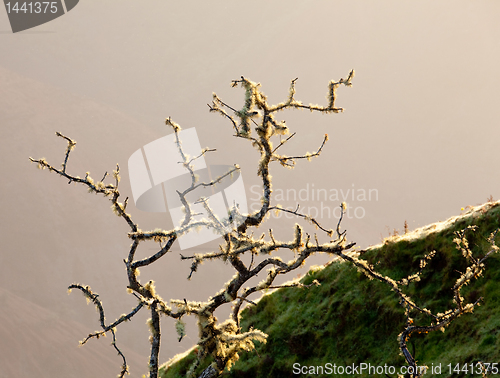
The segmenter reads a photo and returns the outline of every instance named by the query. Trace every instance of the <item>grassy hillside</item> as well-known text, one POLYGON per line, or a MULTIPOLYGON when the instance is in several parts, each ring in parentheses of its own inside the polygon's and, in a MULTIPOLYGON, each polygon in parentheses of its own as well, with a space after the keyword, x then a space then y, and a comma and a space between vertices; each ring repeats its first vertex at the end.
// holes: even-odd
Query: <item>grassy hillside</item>
MULTIPOLYGON (((262 297, 256 306, 249 307, 243 311, 241 324, 244 331, 253 326, 269 335, 267 344, 258 344, 256 352, 243 353, 240 359, 224 377, 272 377, 323 376, 310 374, 294 375, 293 364, 315 366, 330 363, 345 367, 364 363, 379 367, 385 364, 398 368, 406 363, 399 353, 397 337, 405 325, 404 311, 395 294, 384 284, 370 280, 346 263, 334 262, 327 266, 311 270, 302 280, 306 285, 317 279, 322 285, 305 289, 281 289, 262 297)), ((370 248, 361 256, 376 266, 377 270, 397 280, 419 270, 419 259, 432 250, 437 252, 422 274, 422 280, 409 286, 406 291, 417 303, 435 313, 452 307, 452 293, 450 289, 466 266, 465 261, 453 242, 454 232, 476 224, 479 229, 468 238, 476 256, 483 254, 487 244, 485 239, 500 225, 500 202, 493 202, 471 209, 464 214, 414 231, 405 235, 388 238, 382 244, 370 248)), ((463 315, 442 333, 438 331, 424 336, 414 336, 409 343, 409 349, 414 355, 418 363, 432 367, 441 364, 442 374, 427 373, 425 377, 449 377, 448 364, 484 362, 500 362, 500 257, 497 253, 487 260, 485 275, 462 290, 462 295, 469 303, 483 296, 482 304, 471 314, 463 315)), ((163 365, 161 372, 163 378, 182 377, 194 357, 192 351, 184 359, 163 365)), ((481 376, 470 372, 454 373, 454 377, 481 376)), ((415 324, 429 324, 429 319, 416 317, 415 324)), ((348 375, 323 374, 332 377, 348 375)), ((353 376, 374 376, 366 374, 354 374, 353 376)), ((497 244, 500 245, 500 236, 496 235, 497 244)))

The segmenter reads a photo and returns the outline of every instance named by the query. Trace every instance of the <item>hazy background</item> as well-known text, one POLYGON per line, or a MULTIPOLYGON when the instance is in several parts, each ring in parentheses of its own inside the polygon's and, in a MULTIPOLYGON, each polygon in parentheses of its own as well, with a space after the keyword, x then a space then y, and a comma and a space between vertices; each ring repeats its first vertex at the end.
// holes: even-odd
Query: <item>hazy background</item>
MULTIPOLYGON (((351 69, 357 70, 353 88, 339 88, 337 105, 346 109, 343 114, 323 115, 300 112, 281 113, 295 137, 285 150, 295 155, 316 150, 326 132, 331 137, 319 159, 300 161, 292 172, 274 165, 274 188, 317 189, 376 189, 379 198, 368 201, 347 200, 351 209, 361 209, 343 224, 349 238, 363 248, 379 242, 395 228, 402 231, 405 219, 412 229, 459 214, 461 207, 483 203, 490 196, 500 198, 498 166, 500 58, 499 2, 492 1, 274 1, 193 1, 189 2, 109 0, 80 2, 71 12, 49 23, 12 35, 6 13, 0 9, 0 151, 1 155, 0 322, 0 376, 87 377, 106 376, 118 373, 120 361, 109 345, 110 339, 92 340, 81 349, 77 342, 98 328, 97 314, 78 292, 68 296, 65 287, 74 282, 89 284, 103 299, 109 321, 130 310, 137 302, 125 292, 126 278, 123 261, 128 251, 127 225, 110 211, 109 202, 29 164, 28 157, 44 157, 56 167, 62 162, 66 143, 53 134, 60 131, 78 142, 67 171, 84 177, 86 170, 96 179, 119 163, 122 168, 122 195, 131 196, 126 161, 136 149, 171 132, 163 124, 168 115, 185 128, 196 127, 202 145, 219 149, 207 159, 210 164, 241 164, 249 203, 256 202, 250 186, 257 184, 256 172, 257 152, 243 141, 232 137, 231 125, 217 115, 209 114, 207 105, 214 91, 231 106, 242 107, 243 90, 230 88, 230 81, 243 75, 261 83, 271 103, 285 100, 290 80, 298 77, 296 99, 325 105, 328 80, 345 77, 351 69)), ((179 261, 178 247, 155 266, 141 270, 141 281, 156 280, 161 297, 202 300, 215 293, 232 275, 231 270, 216 263, 204 264, 191 281, 186 281, 190 263, 179 261)), ((133 377, 146 373, 149 349, 146 312, 118 330, 118 343, 127 349, 133 377)), ((162 362, 196 342, 198 333, 190 321, 188 336, 178 344, 172 321, 163 321, 162 362)), ((168 215, 140 212, 131 202, 128 208, 142 229, 173 226, 168 215)), ((294 220, 272 224, 280 238, 291 238, 294 220)), ((142 246, 138 257, 156 252, 152 244, 142 246)), ((319 202, 299 201, 303 207, 320 207, 319 202)), ((295 207, 297 200, 278 200, 282 205, 295 207)), ((325 217, 322 222, 333 228, 337 219, 325 217)), ((197 247, 196 252, 212 250, 216 244, 197 247)), ((323 206, 336 207, 339 203, 324 202, 323 206)), ((314 263, 326 262, 321 256, 314 263)))

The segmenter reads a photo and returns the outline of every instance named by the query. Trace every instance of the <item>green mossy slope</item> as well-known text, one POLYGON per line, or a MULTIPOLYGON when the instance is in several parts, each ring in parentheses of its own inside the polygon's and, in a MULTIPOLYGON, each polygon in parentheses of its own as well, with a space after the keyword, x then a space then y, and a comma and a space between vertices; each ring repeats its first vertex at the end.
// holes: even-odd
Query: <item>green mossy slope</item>
MULTIPOLYGON (((405 324, 404 311, 396 295, 385 284, 368 279, 347 263, 334 262, 323 269, 312 270, 301 280, 306 285, 317 279, 322 285, 303 289, 295 288, 280 289, 261 298, 257 305, 243 310, 241 324, 244 331, 252 327, 262 330, 269 335, 267 344, 257 344, 256 351, 241 354, 241 358, 224 377, 302 377, 315 376, 346 377, 348 374, 294 374, 293 365, 297 363, 303 366, 323 366, 328 363, 343 367, 368 363, 374 366, 393 366, 397 368, 406 364, 398 349, 397 336, 403 329, 405 324)), ((418 304, 436 313, 453 307, 451 287, 466 267, 466 262, 453 240, 455 232, 473 224, 479 227, 477 231, 469 234, 469 243, 476 256, 483 255, 487 247, 486 238, 500 226, 500 202, 486 204, 448 222, 447 227, 427 226, 428 230, 438 230, 424 235, 422 231, 388 239, 381 245, 370 248, 361 256, 374 265, 378 271, 397 280, 418 271, 420 259, 433 250, 437 252, 422 274, 421 281, 410 285, 405 292, 418 304)), ((449 377, 448 364, 486 362, 500 362, 500 259, 497 253, 487 260, 484 277, 474 280, 462 290, 462 296, 470 303, 482 297, 481 305, 471 314, 463 315, 442 332, 412 337, 408 344, 418 363, 430 366, 442 365, 442 374, 426 373, 426 377, 449 377)), ((161 370, 161 378, 182 377, 195 356, 190 356, 161 370)), ((415 324, 429 324, 430 319, 416 316, 415 324)), ((463 377, 481 376, 470 372, 453 375, 463 377)), ((355 374, 349 376, 386 376, 382 375, 355 374)), ((497 244, 500 245, 500 236, 496 235, 497 244)), ((209 364, 209 360, 200 369, 209 364)))

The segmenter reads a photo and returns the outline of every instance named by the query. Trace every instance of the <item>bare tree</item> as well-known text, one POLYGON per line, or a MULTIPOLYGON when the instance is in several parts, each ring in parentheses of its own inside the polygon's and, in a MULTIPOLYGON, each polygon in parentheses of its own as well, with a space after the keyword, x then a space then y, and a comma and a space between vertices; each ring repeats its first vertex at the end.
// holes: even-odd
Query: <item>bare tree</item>
POLYGON ((105 323, 104 309, 98 295, 87 286, 72 284, 69 289, 78 289, 96 305, 99 313, 101 330, 88 335, 81 343, 85 344, 89 340, 111 332, 114 346, 122 358, 121 378, 128 372, 127 360, 116 344, 115 327, 128 320, 145 307, 152 314, 149 321, 151 346, 149 377, 158 377, 160 343, 161 339, 160 323, 162 315, 176 319, 176 329, 181 339, 185 332, 182 317, 195 315, 199 328, 198 357, 186 376, 192 377, 204 357, 212 356, 215 360, 199 377, 217 377, 225 368, 229 369, 239 357, 237 353, 254 349, 254 341, 266 342, 267 335, 255 328, 243 333, 240 327, 240 311, 244 303, 252 303, 248 296, 270 288, 304 286, 299 282, 282 285, 272 285, 277 277, 288 273, 303 265, 307 258, 316 253, 326 253, 352 264, 369 277, 385 283, 398 295, 405 310, 407 320, 399 339, 399 349, 409 365, 415 369, 414 377, 418 375, 416 363, 405 344, 413 334, 442 330, 460 315, 471 311, 478 302, 466 304, 460 294, 462 286, 482 273, 484 259, 497 249, 493 234, 490 240, 492 248, 483 258, 474 258, 468 247, 465 233, 458 235, 457 244, 470 264, 453 288, 456 307, 435 315, 428 309, 419 307, 402 289, 420 278, 420 273, 434 253, 429 254, 421 262, 421 271, 397 281, 379 273, 351 248, 356 244, 348 241, 340 226, 347 206, 342 202, 340 216, 334 229, 326 228, 316 219, 300 211, 299 205, 294 211, 285 209, 273 202, 272 191, 271 163, 276 162, 287 168, 293 168, 298 160, 319 157, 329 137, 325 135, 316 152, 291 156, 281 153, 280 148, 295 137, 295 133, 290 134, 285 122, 276 120, 275 113, 287 109, 303 109, 324 113, 338 113, 344 110, 335 106, 336 90, 340 85, 351 86, 354 75, 352 70, 346 78, 328 83, 327 106, 306 105, 295 99, 295 86, 297 79, 292 80, 286 100, 276 105, 269 104, 259 84, 243 77, 232 82, 232 87, 241 86, 245 92, 244 106, 239 110, 231 107, 214 94, 210 111, 221 115, 231 123, 235 137, 249 141, 260 153, 257 172, 262 184, 262 200, 259 210, 244 215, 234 203, 227 218, 219 218, 212 209, 208 200, 202 197, 195 201, 205 209, 208 219, 197 220, 192 204, 187 200, 188 194, 195 193, 198 188, 214 186, 239 170, 236 164, 224 174, 210 181, 199 181, 193 166, 195 160, 214 150, 204 149, 193 159, 184 153, 179 136, 180 126, 168 117, 165 123, 173 129, 183 165, 191 178, 191 185, 177 192, 185 213, 181 225, 170 230, 140 230, 127 211, 128 197, 121 203, 119 190, 120 172, 118 164, 112 175, 115 181, 105 183, 107 172, 97 183, 87 172, 84 178, 68 174, 67 169, 69 155, 77 142, 59 133, 55 133, 68 142, 61 169, 56 168, 43 159, 29 159, 43 169, 47 169, 72 182, 86 186, 88 191, 101 194, 111 201, 113 211, 131 227, 128 236, 133 242, 124 261, 128 277, 128 291, 137 298, 138 304, 130 313, 123 315, 110 324, 105 323), (236 273, 217 294, 202 303, 180 299, 165 301, 156 292, 154 282, 141 283, 138 277, 140 268, 156 263, 169 252, 177 237, 201 227, 213 229, 220 234, 222 241, 217 251, 180 257, 191 262, 189 279, 201 263, 208 260, 220 260, 230 263, 236 273), (249 231, 261 225, 271 211, 292 213, 298 221, 310 223, 317 228, 318 234, 309 235, 298 222, 294 227, 293 236, 289 241, 276 240, 271 229, 258 237, 249 231), (158 251, 145 259, 136 259, 135 255, 140 245, 147 242, 159 243, 158 251), (230 318, 218 324, 213 312, 227 303, 235 305, 230 318), (430 319, 429 325, 413 325, 412 313, 426 314, 430 319), (244 288, 258 273, 267 270, 267 277, 259 283, 244 288), (290 251, 291 259, 286 262, 281 257, 270 257, 271 253, 279 250, 290 251), (242 260, 244 255, 249 255, 249 263, 242 260))

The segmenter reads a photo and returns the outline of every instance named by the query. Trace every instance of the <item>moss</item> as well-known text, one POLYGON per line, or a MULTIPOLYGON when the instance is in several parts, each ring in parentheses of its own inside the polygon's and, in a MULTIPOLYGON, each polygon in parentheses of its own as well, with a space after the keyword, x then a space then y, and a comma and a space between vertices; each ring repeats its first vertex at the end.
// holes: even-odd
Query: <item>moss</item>
MULTIPOLYGON (((181 359, 175 363, 170 365, 165 364, 159 368, 159 378, 174 377, 185 377, 192 364, 195 363, 197 351, 195 347, 194 350, 187 354, 187 356, 181 359)), ((199 376, 203 370, 211 364, 213 360, 208 357, 196 370, 196 376, 199 376)))

